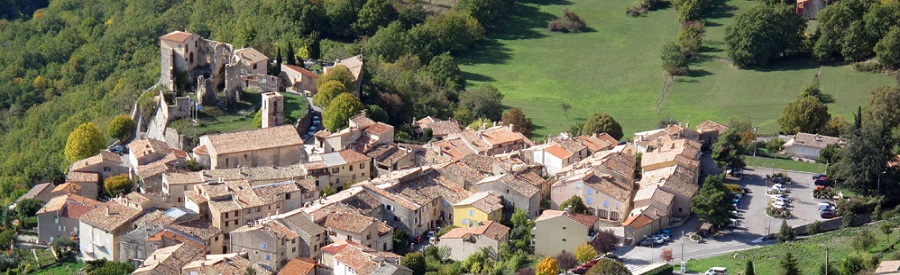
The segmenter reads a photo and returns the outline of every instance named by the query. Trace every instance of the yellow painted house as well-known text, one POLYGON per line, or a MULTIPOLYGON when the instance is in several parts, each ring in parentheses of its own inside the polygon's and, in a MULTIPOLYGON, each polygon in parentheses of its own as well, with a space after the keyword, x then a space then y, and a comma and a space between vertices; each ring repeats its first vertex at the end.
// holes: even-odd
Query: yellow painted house
POLYGON ((481 192, 472 195, 468 198, 461 201, 453 205, 453 225, 460 227, 469 227, 478 226, 480 222, 489 221, 500 221, 502 218, 502 199, 494 193, 488 192, 481 192))

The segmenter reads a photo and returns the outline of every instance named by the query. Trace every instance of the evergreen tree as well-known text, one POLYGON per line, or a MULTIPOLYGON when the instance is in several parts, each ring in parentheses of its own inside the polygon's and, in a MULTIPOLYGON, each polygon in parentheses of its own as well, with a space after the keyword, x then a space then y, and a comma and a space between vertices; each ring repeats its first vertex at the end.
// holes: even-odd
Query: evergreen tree
POLYGON ((289 41, 287 45, 287 64, 290 65, 296 65, 296 62, 295 51, 291 42, 289 41))
POLYGON ((780 265, 781 268, 779 274, 786 275, 800 275, 801 273, 798 264, 797 259, 793 256, 791 252, 787 252, 784 258, 781 260, 780 265))
POLYGON ((792 227, 791 227, 787 224, 786 220, 783 220, 779 232, 777 236, 778 241, 782 243, 793 240, 796 238, 796 233, 792 227))
POLYGON ((745 272, 744 270, 744 275, 755 275, 754 267, 752 261, 748 260, 746 263, 745 272))
POLYGON ((693 212, 696 213, 701 220, 720 226, 728 224, 733 217, 731 212, 735 210, 734 206, 731 202, 731 196, 729 192, 722 183, 723 177, 721 175, 707 177, 697 195, 691 199, 693 212))

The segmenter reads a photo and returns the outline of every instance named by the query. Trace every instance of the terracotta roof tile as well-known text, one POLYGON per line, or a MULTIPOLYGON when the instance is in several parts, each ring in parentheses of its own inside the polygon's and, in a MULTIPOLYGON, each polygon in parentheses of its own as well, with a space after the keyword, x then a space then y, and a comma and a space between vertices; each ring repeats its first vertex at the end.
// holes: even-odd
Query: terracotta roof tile
POLYGON ((187 32, 179 31, 174 31, 170 33, 162 36, 161 35, 160 39, 165 40, 181 43, 183 43, 192 36, 192 34, 187 32))
POLYGON ((302 146, 303 142, 295 128, 291 125, 281 125, 283 126, 272 127, 238 132, 209 135, 205 136, 209 141, 212 148, 207 148, 211 153, 224 154, 258 150, 262 149, 292 146, 298 147, 302 146))
POLYGON ((183 266, 189 262, 199 257, 203 251, 197 247, 186 245, 182 244, 184 243, 158 249, 151 254, 147 258, 133 273, 140 274, 169 275, 179 275, 183 266))
POLYGON ((638 215, 630 217, 623 223, 623 225, 628 227, 635 228, 641 228, 653 222, 654 220, 645 214, 644 215, 643 213, 638 215))
POLYGON ((74 162, 71 167, 70 171, 79 171, 87 167, 101 163, 108 162, 114 164, 121 165, 122 163, 121 159, 118 155, 114 153, 109 151, 104 150, 99 153, 91 157, 74 162))
POLYGON ((562 216, 585 226, 586 227, 592 227, 598 220, 599 222, 599 217, 595 216, 566 212, 567 211, 549 210, 545 210, 539 217, 534 220, 537 222, 553 218, 562 216))
POLYGON ((561 146, 557 144, 553 144, 545 149, 546 152, 554 156, 559 159, 563 159, 563 160, 567 159, 573 155, 573 153, 565 149, 561 146))
POLYGON ((243 48, 235 51, 234 53, 242 58, 250 62, 250 63, 254 63, 268 60, 268 57, 253 48, 243 48))
POLYGON ((61 211, 61 216, 74 219, 79 219, 81 216, 97 207, 100 203, 95 200, 74 194, 69 194, 52 198, 48 203, 38 210, 36 214, 40 214, 58 211, 61 211))
POLYGON ((318 75, 310 71, 298 66, 290 65, 286 64, 282 64, 283 71, 285 69, 291 70, 310 77, 314 78, 314 79, 318 77, 318 75))
POLYGON ((797 133, 792 139, 785 143, 785 148, 796 145, 799 146, 803 146, 821 149, 825 149, 827 145, 833 144, 837 144, 843 146, 845 143, 843 139, 837 137, 833 137, 814 134, 802 133, 797 133))
POLYGON ((442 239, 446 239, 461 238, 468 234, 479 235, 483 235, 499 241, 504 239, 509 232, 510 228, 494 221, 486 221, 480 223, 478 226, 474 227, 455 228, 440 237, 442 239))
POLYGON ((355 233, 363 233, 368 228, 374 224, 379 223, 376 219, 350 212, 335 212, 326 216, 322 225, 323 227, 333 229, 355 233))
POLYGON ((728 131, 729 127, 725 126, 726 125, 711 120, 707 120, 697 126, 697 130, 702 133, 709 132, 717 132, 719 136, 720 135, 721 135, 728 131))
POLYGON ((339 155, 349 164, 368 160, 370 158, 369 157, 365 155, 354 150, 349 149, 345 149, 338 152, 339 155))
POLYGON ((472 206, 481 211, 485 213, 492 213, 496 211, 501 210, 503 207, 501 198, 495 194, 491 192, 479 192, 481 193, 476 193, 461 201, 457 202, 454 206, 472 206))
POLYGON ((294 258, 289 261, 278 273, 280 275, 297 275, 308 274, 314 271, 316 267, 316 260, 309 258, 294 258))
POLYGON ((142 214, 142 210, 133 208, 111 201, 100 205, 81 216, 80 221, 99 229, 108 232, 114 231, 131 222, 142 214))

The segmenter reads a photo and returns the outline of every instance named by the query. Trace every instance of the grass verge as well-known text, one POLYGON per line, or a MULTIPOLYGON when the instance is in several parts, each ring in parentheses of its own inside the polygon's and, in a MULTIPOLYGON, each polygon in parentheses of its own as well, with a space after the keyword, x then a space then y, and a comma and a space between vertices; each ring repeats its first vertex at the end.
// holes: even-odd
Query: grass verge
POLYGON ((772 158, 744 156, 744 159, 747 166, 755 167, 763 169, 766 168, 773 168, 777 170, 788 170, 815 173, 825 173, 826 165, 819 163, 813 163, 772 158))

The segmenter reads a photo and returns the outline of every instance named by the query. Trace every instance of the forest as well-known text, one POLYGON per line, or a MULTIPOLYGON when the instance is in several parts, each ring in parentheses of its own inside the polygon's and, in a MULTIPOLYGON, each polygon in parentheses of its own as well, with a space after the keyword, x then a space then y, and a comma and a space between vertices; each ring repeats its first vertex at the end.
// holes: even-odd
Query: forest
POLYGON ((0 199, 5 205, 36 183, 48 181, 61 182, 69 164, 62 153, 67 137, 80 123, 93 122, 104 130, 114 116, 131 112, 135 100, 159 78, 159 36, 174 30, 187 30, 211 39, 241 46, 251 46, 272 57, 291 54, 297 58, 332 60, 362 53, 366 56, 365 83, 362 101, 370 109, 383 109, 380 119, 398 125, 426 115, 458 118, 462 124, 482 118, 500 121, 500 93, 488 86, 465 92, 465 82, 453 56, 476 46, 504 15, 503 6, 514 0, 461 0, 451 9, 427 9, 413 0, 196 0, 182 1, 100 0, 96 1, 60 0, 44 3, 37 1, 3 0, 0 11, 0 109, 0 199))

